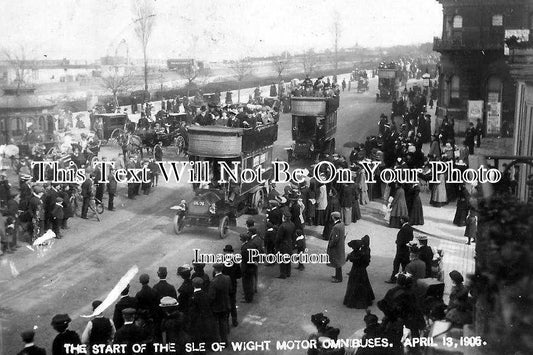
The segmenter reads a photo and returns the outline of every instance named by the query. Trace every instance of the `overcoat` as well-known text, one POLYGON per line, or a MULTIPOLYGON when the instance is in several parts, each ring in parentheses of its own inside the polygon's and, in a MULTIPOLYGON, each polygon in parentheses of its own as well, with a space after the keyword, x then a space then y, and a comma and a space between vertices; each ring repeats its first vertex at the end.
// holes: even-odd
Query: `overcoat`
POLYGON ((333 226, 330 233, 327 251, 329 258, 330 263, 327 265, 336 268, 342 267, 346 261, 345 248, 345 227, 343 223, 339 219, 333 226))

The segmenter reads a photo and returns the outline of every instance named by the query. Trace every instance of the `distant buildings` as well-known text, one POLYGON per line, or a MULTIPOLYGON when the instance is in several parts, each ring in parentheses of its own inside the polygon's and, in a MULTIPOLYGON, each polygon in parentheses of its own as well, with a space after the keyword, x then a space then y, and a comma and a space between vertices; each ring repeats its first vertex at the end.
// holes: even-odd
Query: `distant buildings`
POLYGON ((97 64, 91 64, 76 62, 72 62, 66 59, 61 60, 22 60, 15 63, 6 61, 0 63, 0 85, 7 85, 12 83, 17 80, 17 71, 24 70, 24 81, 36 84, 67 82, 80 81, 92 77, 99 68, 97 64))
POLYGON ((475 122, 479 117, 483 122, 488 135, 512 135, 515 109, 514 102, 516 90, 506 59, 505 39, 514 35, 526 41, 533 29, 533 0, 437 0, 443 5, 443 25, 442 38, 434 38, 434 50, 441 53, 441 62, 439 83, 438 114, 439 118, 447 116, 454 119, 456 131, 461 133, 465 131, 469 120, 475 122))

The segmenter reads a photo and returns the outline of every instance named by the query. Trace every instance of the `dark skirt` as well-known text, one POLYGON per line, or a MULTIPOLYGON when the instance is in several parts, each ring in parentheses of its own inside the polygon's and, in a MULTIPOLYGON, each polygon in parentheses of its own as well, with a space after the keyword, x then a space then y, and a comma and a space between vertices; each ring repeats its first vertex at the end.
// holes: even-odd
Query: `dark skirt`
POLYGON ((418 195, 413 199, 412 208, 411 206, 409 221, 410 225, 423 225, 424 223, 423 209, 420 197, 418 195))
POLYGON ((401 228, 401 224, 400 219, 402 217, 395 217, 391 216, 389 222, 389 227, 392 228, 401 228))
POLYGON ((361 215, 359 202, 358 199, 355 199, 353 204, 352 207, 352 221, 355 222, 360 219, 361 219, 361 215))
POLYGON ((366 268, 360 267, 352 267, 348 282, 343 304, 349 308, 364 309, 372 305, 372 303, 375 298, 368 276, 366 268))
POLYGON ((461 227, 466 226, 466 222, 468 213, 468 205, 466 200, 462 199, 458 199, 457 203, 457 207, 455 215, 453 222, 456 225, 461 227))

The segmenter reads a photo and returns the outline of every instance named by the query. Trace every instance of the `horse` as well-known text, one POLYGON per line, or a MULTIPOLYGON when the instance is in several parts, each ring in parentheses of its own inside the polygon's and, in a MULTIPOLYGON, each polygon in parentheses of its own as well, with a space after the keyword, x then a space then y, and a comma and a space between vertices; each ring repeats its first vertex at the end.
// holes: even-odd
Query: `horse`
POLYGON ((141 138, 137 135, 129 133, 121 133, 117 138, 117 142, 121 147, 125 158, 127 155, 132 154, 140 153, 141 160, 143 157, 143 152, 142 148, 143 146, 141 138))

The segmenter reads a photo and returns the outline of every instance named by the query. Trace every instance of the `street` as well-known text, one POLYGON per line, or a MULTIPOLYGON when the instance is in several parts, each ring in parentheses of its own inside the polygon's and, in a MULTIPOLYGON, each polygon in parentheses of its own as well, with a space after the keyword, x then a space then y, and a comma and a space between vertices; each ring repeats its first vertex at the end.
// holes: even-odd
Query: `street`
MULTIPOLYGON (((182 281, 176 274, 177 267, 192 260, 194 247, 206 253, 220 253, 226 244, 232 244, 237 251, 240 245, 238 235, 245 230, 246 215, 241 216, 227 239, 220 240, 216 229, 188 228, 179 236, 175 235, 172 228, 173 211, 169 208, 183 199, 189 200, 193 193, 189 184, 160 183, 148 196, 138 196, 136 200, 127 200, 125 186, 120 187, 115 212, 105 211, 99 222, 89 216, 89 220, 72 219, 63 239, 57 240, 51 248, 40 253, 21 247, 0 265, 0 320, 2 329, 0 345, 5 354, 14 352, 21 345, 18 333, 36 326, 36 343, 49 350, 55 332, 49 323, 55 313, 68 313, 73 320, 70 327, 81 334, 88 320, 79 316, 91 313, 90 303, 94 300, 103 300, 124 273, 133 265, 138 265, 140 273, 150 274, 150 286, 157 282, 156 270, 161 265, 169 268, 168 281, 178 288, 182 281), (19 275, 11 271, 10 261, 19 275)), ((285 280, 276 279, 278 267, 259 267, 259 292, 251 304, 238 303, 239 326, 231 330, 230 341, 305 340, 314 330, 309 318, 312 314, 326 311, 332 326, 341 328, 340 338, 348 338, 357 330, 364 327, 363 317, 366 311, 349 309, 342 305, 347 279, 342 283, 334 284, 329 281, 334 270, 323 265, 308 264, 304 271, 293 270, 293 276, 285 280)), ((380 213, 380 204, 373 202, 361 208, 363 219, 347 227, 347 242, 367 234, 371 237, 372 260, 367 270, 378 301, 391 286, 382 282, 390 276, 397 230, 388 228, 380 213)), ((370 79, 370 91, 358 94, 355 90, 342 92, 336 139, 338 152, 345 155, 349 151, 342 145, 349 141, 364 142, 366 136, 377 133, 377 121, 381 113, 390 114, 390 103, 375 103, 376 79, 370 79)), ((278 139, 274 151, 274 158, 286 159, 285 147, 290 145, 290 114, 283 114, 279 123, 278 139)), ((309 227, 307 245, 310 253, 325 252, 327 242, 316 238, 322 231, 322 227, 309 227)), ((134 295, 140 288, 137 276, 131 283, 130 295, 134 295)), ((272 351, 268 354, 302 353, 303 351, 272 351)), ((112 306, 103 313, 110 318, 113 310, 112 306)), ((347 273, 352 265, 346 264, 342 273, 347 273)), ((381 316, 374 302, 372 311, 381 316)), ((252 216, 261 223, 263 216, 252 216)), ((208 265, 205 272, 211 274, 212 268, 208 265)), ((111 149, 104 154, 113 154, 111 149)), ((241 289, 239 284, 238 301, 241 289)))

